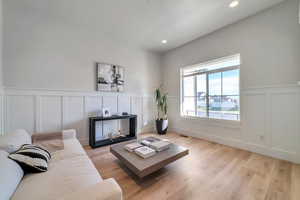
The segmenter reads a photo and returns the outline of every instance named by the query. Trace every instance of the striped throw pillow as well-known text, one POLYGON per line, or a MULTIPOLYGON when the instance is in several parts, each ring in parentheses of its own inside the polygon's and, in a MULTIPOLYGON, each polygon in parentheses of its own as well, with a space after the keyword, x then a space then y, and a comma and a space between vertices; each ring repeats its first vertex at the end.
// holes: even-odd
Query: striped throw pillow
POLYGON ((39 146, 35 145, 27 144, 23 144, 20 149, 13 153, 8 156, 11 159, 17 162, 21 167, 25 173, 32 173, 43 172, 47 171, 48 167, 48 163, 51 158, 51 154, 45 149, 39 146))

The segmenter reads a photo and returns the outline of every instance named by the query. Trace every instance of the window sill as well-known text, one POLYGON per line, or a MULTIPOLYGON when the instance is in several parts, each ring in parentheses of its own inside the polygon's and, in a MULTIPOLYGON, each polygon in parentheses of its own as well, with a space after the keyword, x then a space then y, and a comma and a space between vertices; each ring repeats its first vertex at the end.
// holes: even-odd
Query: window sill
POLYGON ((180 115, 181 118, 188 120, 193 120, 200 121, 204 123, 206 123, 210 126, 215 126, 229 128, 236 129, 240 129, 241 127, 241 121, 233 120, 217 119, 202 117, 190 116, 180 115))

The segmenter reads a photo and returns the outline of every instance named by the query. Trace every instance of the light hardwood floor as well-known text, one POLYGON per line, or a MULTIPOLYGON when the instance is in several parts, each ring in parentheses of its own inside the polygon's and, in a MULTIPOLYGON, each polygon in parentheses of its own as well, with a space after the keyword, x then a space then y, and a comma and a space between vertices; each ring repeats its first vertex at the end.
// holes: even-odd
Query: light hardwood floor
MULTIPOLYGON (((191 199, 200 200, 300 200, 300 165, 296 165, 289 162, 268 157, 238 149, 194 138, 184 137, 174 133, 170 133, 161 137, 170 139, 174 143, 184 146, 190 149, 190 154, 171 164, 151 175, 143 179, 139 179, 133 174, 109 152, 109 147, 104 147, 96 149, 84 147, 89 156, 104 179, 112 177, 116 179, 123 191, 125 199, 136 200, 165 200, 187 200, 191 199)), ((143 134, 141 137, 148 136, 152 134, 143 134)))

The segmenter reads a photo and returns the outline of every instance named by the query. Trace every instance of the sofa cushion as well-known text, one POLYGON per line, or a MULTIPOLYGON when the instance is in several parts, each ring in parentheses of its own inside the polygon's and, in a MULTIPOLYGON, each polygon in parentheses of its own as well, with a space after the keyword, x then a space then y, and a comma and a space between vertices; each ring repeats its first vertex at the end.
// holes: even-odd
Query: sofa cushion
POLYGON ((90 186, 95 184, 101 181, 102 179, 90 159, 85 155, 76 155, 76 156, 67 158, 62 160, 51 161, 49 164, 49 168, 47 172, 43 173, 26 175, 23 179, 14 195, 13 194, 12 200, 24 200, 22 199, 38 200, 42 199, 45 200, 52 199, 56 199, 68 193, 74 192, 90 186))
POLYGON ((17 162, 22 168, 25 173, 45 172, 48 168, 48 163, 51 158, 51 156, 49 152, 41 147, 40 146, 28 144, 24 144, 20 149, 13 153, 8 156, 11 159, 17 162))
POLYGON ((9 153, 11 153, 18 150, 23 144, 32 144, 31 137, 25 130, 21 129, 18 130, 13 131, 15 132, 4 134, 6 135, 0 136, 0 149, 5 151, 9 153))
POLYGON ((66 193, 65 195, 58 199, 59 200, 122 200, 122 190, 120 186, 118 184, 112 177, 94 185, 90 186, 90 187, 79 190, 73 193, 66 193))
POLYGON ((10 198, 16 189, 23 176, 23 171, 18 164, 14 161, 8 158, 8 153, 2 150, 0 150, 0 168, 1 166, 0 175, 0 199, 2 200, 6 200, 10 199, 10 198))
POLYGON ((54 162, 56 161, 70 158, 78 156, 86 155, 86 153, 77 139, 65 139, 63 140, 64 144, 64 148, 63 150, 52 153, 52 161, 50 162, 54 162))

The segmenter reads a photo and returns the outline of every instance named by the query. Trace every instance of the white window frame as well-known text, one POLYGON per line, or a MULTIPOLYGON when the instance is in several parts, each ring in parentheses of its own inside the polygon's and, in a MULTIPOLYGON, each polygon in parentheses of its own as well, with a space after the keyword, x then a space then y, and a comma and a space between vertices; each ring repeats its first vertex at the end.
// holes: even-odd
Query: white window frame
MULTIPOLYGON (((241 78, 240 80, 242 60, 240 54, 235 54, 233 55, 232 55, 216 59, 207 61, 205 62, 192 65, 183 67, 180 68, 180 116, 184 118, 195 119, 200 119, 218 122, 227 122, 235 124, 240 124, 241 120, 242 113, 241 104, 241 78), (185 115, 183 112, 183 97, 184 99, 183 92, 183 87, 184 87, 183 83, 183 79, 184 75, 183 74, 185 69, 198 67, 200 66, 204 66, 207 64, 215 62, 219 62, 235 56, 238 56, 240 59, 240 65, 236 66, 222 68, 214 70, 210 70, 206 72, 200 72, 196 74, 206 74, 206 88, 207 88, 209 87, 208 82, 208 74, 212 73, 228 71, 236 69, 239 69, 239 101, 240 105, 239 110, 239 120, 220 119, 218 118, 211 118, 207 115, 206 117, 200 116, 194 115, 196 116, 185 115)), ((208 107, 209 101, 208 102, 209 93, 208 88, 207 90, 208 94, 206 94, 206 99, 207 105, 208 107)), ((195 90, 197 90, 197 88, 195 84, 195 90)), ((196 76, 194 75, 190 75, 194 77, 196 76)), ((196 105, 198 103, 195 103, 195 107, 196 105)), ((198 110, 196 109, 195 113, 198 110)), ((196 79, 195 77, 194 80, 196 79)), ((195 83, 196 84, 196 80, 195 83)))

